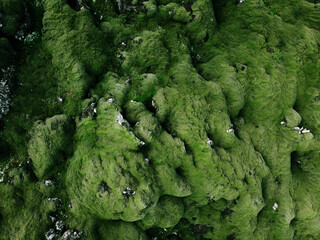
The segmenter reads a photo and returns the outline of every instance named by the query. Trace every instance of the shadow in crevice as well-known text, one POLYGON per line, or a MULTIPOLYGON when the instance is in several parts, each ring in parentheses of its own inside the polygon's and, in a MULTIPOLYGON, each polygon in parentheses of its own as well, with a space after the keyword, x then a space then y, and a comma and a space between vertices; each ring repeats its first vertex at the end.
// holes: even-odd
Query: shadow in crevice
POLYGON ((222 23, 223 21, 224 9, 227 4, 230 1, 228 0, 212 0, 213 9, 215 18, 218 25, 222 23))
POLYGON ((301 170, 301 161, 299 160, 299 156, 298 152, 295 151, 291 153, 291 172, 293 175, 299 171, 301 170))
POLYGON ((79 0, 67 0, 68 5, 74 10, 76 11, 80 11, 81 5, 80 7, 79 0))

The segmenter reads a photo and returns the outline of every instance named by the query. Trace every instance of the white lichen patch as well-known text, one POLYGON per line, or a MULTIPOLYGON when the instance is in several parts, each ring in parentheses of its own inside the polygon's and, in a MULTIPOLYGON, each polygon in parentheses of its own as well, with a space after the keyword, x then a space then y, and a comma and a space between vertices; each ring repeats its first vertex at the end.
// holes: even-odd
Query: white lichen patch
POLYGON ((10 98, 10 91, 9 86, 10 82, 13 78, 15 69, 14 68, 13 66, 8 66, 8 67, 1 69, 0 89, 0 119, 9 112, 9 107, 11 99, 10 98))
POLYGON ((3 182, 4 182, 4 177, 5 173, 8 168, 8 165, 6 165, 2 170, 0 167, 0 183, 3 182))
POLYGON ((128 197, 131 196, 135 195, 135 191, 134 191, 129 187, 128 187, 123 191, 122 192, 123 195, 128 197))
POLYGON ((37 32, 33 32, 25 36, 24 40, 23 38, 24 43, 32 46, 34 44, 35 40, 37 40, 40 36, 41 35, 37 32))
POLYGON ((111 103, 115 102, 115 99, 114 98, 111 98, 107 99, 108 104, 109 103, 111 103))
POLYGON ((303 127, 299 128, 301 127, 294 127, 292 128, 291 129, 291 130, 296 131, 300 132, 298 133, 301 134, 310 133, 310 130, 307 129, 303 127))
POLYGON ((116 118, 116 122, 120 124, 120 125, 124 125, 129 127, 130 125, 128 121, 124 119, 121 113, 119 111, 116 118))
POLYGON ((54 185, 54 181, 50 180, 44 180, 44 185, 46 186, 50 186, 54 185))

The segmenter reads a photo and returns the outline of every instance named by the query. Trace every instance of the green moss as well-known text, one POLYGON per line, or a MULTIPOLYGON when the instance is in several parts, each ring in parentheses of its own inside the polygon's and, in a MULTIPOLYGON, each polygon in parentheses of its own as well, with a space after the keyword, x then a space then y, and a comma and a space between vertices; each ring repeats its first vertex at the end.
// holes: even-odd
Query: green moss
POLYGON ((99 75, 105 72, 108 66, 107 50, 103 48, 105 40, 104 36, 95 25, 90 14, 87 10, 76 12, 69 7, 66 3, 50 1, 43 1, 45 12, 43 20, 43 32, 44 38, 49 50, 52 54, 52 64, 58 68, 64 69, 57 73, 59 92, 65 99, 64 110, 71 114, 75 114, 81 112, 76 102, 85 97, 86 92, 94 80, 94 75, 99 75), (63 22, 67 24, 60 24, 63 22))
POLYGON ((34 183, 31 183, 28 178, 21 178, 21 176, 26 176, 26 172, 20 170, 21 175, 14 179, 14 186, 5 183, 1 183, 0 188, 1 198, 0 203, 1 215, 1 219, 0 223, 1 231, 0 239, 24 239, 42 239, 49 224, 49 213, 52 209, 49 208, 48 203, 41 193, 34 187, 34 183), (20 180, 20 183, 16 182, 20 180))
POLYGON ((54 212, 63 215, 68 228, 83 230, 84 239, 209 239, 319 239, 318 166, 320 122, 319 57, 319 3, 310 1, 246 0, 242 3, 222 0, 172 1, 108 1, 98 0, 76 1, 42 0, 42 8, 26 1, 31 13, 32 30, 41 31, 41 38, 33 45, 20 45, 12 38, 24 20, 21 6, 4 1, 0 5, 2 32, 0 43, 0 66, 6 66, 18 59, 16 79, 12 87, 13 101, 11 112, 2 120, 0 136, 1 176, 5 182, 0 184, 1 229, 0 240, 10 235, 14 239, 41 239, 49 228, 48 215, 54 212), (49 188, 41 182, 34 186, 36 179, 50 178, 57 180, 57 184, 49 188), (61 197, 62 206, 58 207, 45 200, 54 196, 61 197), (311 131, 299 132, 295 127, 305 128, 311 131), (30 157, 33 166, 25 165, 30 157), (13 49, 19 52, 15 60, 13 49))
POLYGON ((167 228, 175 226, 179 221, 183 214, 184 210, 184 206, 182 201, 177 198, 166 196, 165 196, 158 201, 157 206, 152 209, 141 222, 142 226, 147 229, 152 227, 167 228))
POLYGON ((1 19, 1 23, 2 27, 0 29, 1 32, 7 36, 13 37, 19 29, 21 24, 25 21, 24 10, 24 6, 22 2, 18 0, 3 0, 5 1, 1 1, 0 5, 1 19))
POLYGON ((139 228, 134 225, 136 224, 120 221, 114 221, 110 222, 106 222, 99 228, 99 232, 101 237, 101 239, 120 240, 131 239, 143 240, 148 239, 144 232, 139 229, 139 228))
POLYGON ((65 115, 57 115, 47 120, 46 119, 45 123, 39 121, 35 123, 35 125, 32 131, 28 149, 29 155, 32 160, 33 165, 35 169, 35 173, 37 177, 41 179, 46 176, 50 176, 54 172, 54 168, 61 164, 61 163, 65 161, 65 157, 72 152, 72 148, 70 135, 72 134, 73 128, 72 123, 70 119, 65 115))

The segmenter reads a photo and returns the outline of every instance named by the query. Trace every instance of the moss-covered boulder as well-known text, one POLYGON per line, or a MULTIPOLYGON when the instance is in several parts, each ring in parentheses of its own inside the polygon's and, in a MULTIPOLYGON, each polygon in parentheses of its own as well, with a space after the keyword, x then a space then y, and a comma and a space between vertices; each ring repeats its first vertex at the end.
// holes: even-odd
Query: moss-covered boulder
POLYGON ((16 62, 15 72, 9 85, 12 100, 10 110, 0 121, 0 197, 0 239, 81 239, 181 239, 190 240, 213 239, 279 239, 283 240, 320 239, 319 175, 320 127, 320 60, 319 56, 320 36, 319 0, 244 0, 238 1, 212 0, 119 0, 115 1, 93 0, 76 0, 6 1, 0 2, 0 67, 5 69, 16 62), (21 29, 30 31, 29 38, 39 36, 35 42, 21 41, 21 29))
POLYGON ((40 180, 46 176, 50 176, 57 170, 59 165, 60 165, 67 160, 65 159, 72 150, 72 144, 71 135, 73 131, 73 127, 72 120, 66 115, 56 115, 55 117, 49 118, 44 122, 40 121, 36 122, 31 134, 31 138, 29 142, 29 146, 28 151, 34 167, 35 173, 40 180))
POLYGON ((148 239, 145 233, 138 228, 135 224, 122 221, 108 221, 110 222, 106 222, 98 229, 101 239, 120 240, 133 239, 140 240, 144 240, 148 239))

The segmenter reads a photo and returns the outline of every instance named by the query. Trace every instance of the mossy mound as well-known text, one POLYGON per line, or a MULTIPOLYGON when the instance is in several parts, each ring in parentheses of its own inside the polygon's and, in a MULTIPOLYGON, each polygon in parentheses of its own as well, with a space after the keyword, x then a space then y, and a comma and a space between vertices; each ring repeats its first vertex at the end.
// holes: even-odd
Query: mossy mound
POLYGON ((31 134, 32 137, 29 142, 29 146, 28 151, 34 167, 36 176, 40 179, 43 179, 46 175, 48 176, 52 175, 54 171, 54 167, 58 167, 72 151, 72 142, 70 136, 73 130, 73 126, 71 120, 68 116, 64 115, 58 115, 46 120, 45 123, 40 121, 36 122, 31 134))
POLYGON ((320 57, 320 10, 319 1, 257 0, 234 1, 218 0, 174 0, 144 1, 64 0, 20 1, 0 2, 0 69, 15 65, 16 70, 10 85, 12 102, 9 112, 0 121, 0 195, 0 239, 77 239, 222 239, 314 239, 320 239, 319 173, 320 129, 320 57), (21 35, 33 31, 26 40, 21 35))

